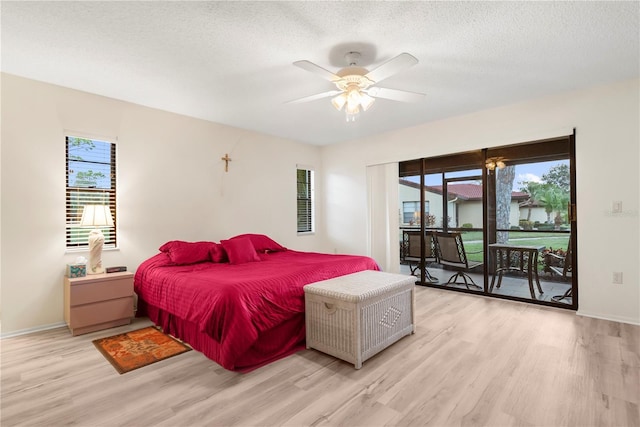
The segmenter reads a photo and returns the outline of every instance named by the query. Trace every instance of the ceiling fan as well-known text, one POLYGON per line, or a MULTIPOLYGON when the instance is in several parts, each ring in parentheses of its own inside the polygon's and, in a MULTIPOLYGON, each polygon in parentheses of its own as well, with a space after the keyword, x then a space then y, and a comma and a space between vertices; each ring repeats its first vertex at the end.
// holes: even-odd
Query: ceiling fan
POLYGON ((311 72, 335 84, 336 89, 290 101, 287 103, 298 103, 311 101, 328 97, 334 97, 331 101, 335 108, 340 111, 345 108, 347 122, 354 121, 361 110, 366 111, 375 102, 375 98, 381 98, 404 102, 416 102, 422 100, 425 94, 374 86, 381 81, 419 62, 415 57, 407 53, 402 53, 370 71, 356 64, 361 56, 359 52, 348 52, 345 56, 348 66, 341 69, 335 74, 307 60, 296 61, 292 64, 311 72))

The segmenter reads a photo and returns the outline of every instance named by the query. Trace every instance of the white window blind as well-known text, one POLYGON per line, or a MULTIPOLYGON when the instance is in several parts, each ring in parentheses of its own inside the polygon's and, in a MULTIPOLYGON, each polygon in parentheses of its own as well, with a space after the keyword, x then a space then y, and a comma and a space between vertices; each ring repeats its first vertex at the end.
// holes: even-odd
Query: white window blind
POLYGON ((117 221, 116 214, 116 144, 111 142, 74 136, 66 136, 66 248, 83 248, 88 247, 88 235, 91 229, 79 226, 84 206, 88 204, 109 205, 114 222, 113 227, 105 227, 101 229, 105 237, 105 247, 115 247, 117 243, 116 228, 117 221))
POLYGON ((312 169, 303 168, 298 165, 297 174, 297 233, 314 232, 313 204, 314 192, 313 184, 314 172, 312 169))

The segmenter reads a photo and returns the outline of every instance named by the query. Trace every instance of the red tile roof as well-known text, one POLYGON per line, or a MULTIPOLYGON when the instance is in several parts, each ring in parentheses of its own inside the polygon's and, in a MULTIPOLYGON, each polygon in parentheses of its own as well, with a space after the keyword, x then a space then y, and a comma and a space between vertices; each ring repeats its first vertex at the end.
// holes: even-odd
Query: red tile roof
MULTIPOLYGON (((448 184, 447 188, 450 198, 459 198, 463 200, 482 200, 482 186, 478 184, 462 183, 460 184, 448 184)), ((511 198, 514 200, 524 200, 528 199, 528 194, 520 191, 512 191, 511 198)), ((442 185, 435 186, 426 186, 428 191, 438 194, 443 194, 442 185)), ((420 185, 411 181, 400 179, 399 182, 402 185, 406 185, 415 188, 419 188, 420 185)))

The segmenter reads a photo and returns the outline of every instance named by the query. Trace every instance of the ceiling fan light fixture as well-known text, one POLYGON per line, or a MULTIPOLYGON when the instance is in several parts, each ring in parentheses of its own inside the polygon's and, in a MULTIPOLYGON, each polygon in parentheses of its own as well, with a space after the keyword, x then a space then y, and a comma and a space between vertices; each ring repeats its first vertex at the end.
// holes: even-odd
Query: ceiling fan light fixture
POLYGON ((362 106, 363 111, 367 111, 373 104, 375 102, 375 98, 372 97, 367 94, 363 93, 361 95, 360 105, 362 106))
POLYGON ((347 97, 347 102, 345 107, 346 119, 347 122, 355 122, 360 112, 359 94, 358 91, 350 93, 347 97), (355 93, 358 93, 358 96, 355 95, 355 93))
POLYGON ((331 101, 333 106, 339 111, 341 111, 343 107, 346 103, 347 101, 347 97, 346 93, 342 93, 337 96, 333 98, 332 99, 331 101))
POLYGON ((346 93, 347 101, 347 108, 354 109, 358 108, 361 102, 362 96, 360 92, 357 87, 353 87, 348 88, 346 93))
POLYGON ((345 56, 348 65, 334 73, 306 60, 296 61, 294 65, 318 75, 334 84, 336 89, 288 102, 291 103, 305 102, 330 97, 332 105, 339 111, 345 110, 347 122, 354 122, 361 111, 367 111, 374 103, 376 98, 382 98, 404 102, 416 102, 424 99, 424 94, 394 89, 375 87, 374 85, 406 68, 417 64, 419 60, 407 53, 402 53, 371 70, 358 66, 360 52, 350 51, 345 56))

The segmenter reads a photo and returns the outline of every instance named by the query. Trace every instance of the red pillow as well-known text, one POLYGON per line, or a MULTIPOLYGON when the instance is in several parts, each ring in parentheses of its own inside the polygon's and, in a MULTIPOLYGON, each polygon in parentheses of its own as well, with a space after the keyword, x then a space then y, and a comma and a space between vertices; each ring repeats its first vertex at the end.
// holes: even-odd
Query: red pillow
POLYGON ((210 261, 209 253, 211 248, 215 243, 211 242, 190 242, 175 240, 166 243, 159 248, 160 251, 167 253, 172 263, 178 265, 185 265, 208 261, 210 261))
POLYGON ((256 251, 260 253, 284 251, 288 250, 267 236, 262 234, 243 234, 233 237, 229 240, 244 238, 250 239, 256 251))
POLYGON ((228 261, 228 258, 226 253, 222 245, 215 243, 213 243, 213 244, 209 250, 209 256, 211 260, 215 263, 223 263, 228 261))
POLYGON ((237 239, 221 240, 220 244, 221 244, 229 259, 229 264, 239 264, 251 262, 261 261, 250 239, 246 238, 239 238, 237 239))

